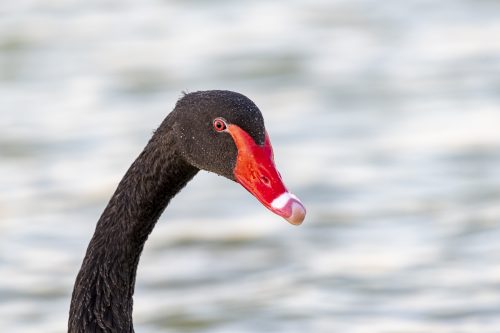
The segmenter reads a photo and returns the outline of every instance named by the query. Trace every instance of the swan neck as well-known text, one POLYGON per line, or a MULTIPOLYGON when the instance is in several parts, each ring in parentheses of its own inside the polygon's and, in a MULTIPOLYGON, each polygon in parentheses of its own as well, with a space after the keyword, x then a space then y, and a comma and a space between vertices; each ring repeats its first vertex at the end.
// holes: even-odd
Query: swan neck
POLYGON ((143 151, 130 167, 121 181, 99 220, 89 245, 73 291, 70 312, 68 333, 90 332, 133 332, 132 317, 132 306, 136 272, 139 260, 144 244, 158 219, 169 202, 199 170, 186 162, 177 150, 174 135, 166 132, 160 127, 143 151))

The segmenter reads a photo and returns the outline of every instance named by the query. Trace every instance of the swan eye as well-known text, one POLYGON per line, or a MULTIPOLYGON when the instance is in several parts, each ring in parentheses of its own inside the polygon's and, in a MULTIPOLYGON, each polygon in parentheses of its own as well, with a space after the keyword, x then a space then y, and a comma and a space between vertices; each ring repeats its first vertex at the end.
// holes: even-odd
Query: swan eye
POLYGON ((213 122, 214 129, 218 132, 222 132, 222 131, 226 130, 227 127, 225 122, 224 120, 220 118, 216 118, 213 122))

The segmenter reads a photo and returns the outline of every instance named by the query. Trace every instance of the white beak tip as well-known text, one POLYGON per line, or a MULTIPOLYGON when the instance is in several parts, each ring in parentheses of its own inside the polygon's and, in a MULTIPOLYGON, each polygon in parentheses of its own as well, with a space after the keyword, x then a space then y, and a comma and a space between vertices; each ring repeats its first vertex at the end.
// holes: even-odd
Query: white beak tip
POLYGON ((298 201, 293 200, 290 204, 291 204, 291 209, 292 213, 291 216, 290 216, 285 219, 290 223, 294 225, 299 225, 304 221, 306 213, 305 207, 298 201))
POLYGON ((306 210, 304 206, 298 198, 294 195, 288 192, 285 192, 272 201, 271 207, 273 211, 279 215, 283 217, 290 223, 294 225, 300 225, 303 221, 306 214, 306 210))

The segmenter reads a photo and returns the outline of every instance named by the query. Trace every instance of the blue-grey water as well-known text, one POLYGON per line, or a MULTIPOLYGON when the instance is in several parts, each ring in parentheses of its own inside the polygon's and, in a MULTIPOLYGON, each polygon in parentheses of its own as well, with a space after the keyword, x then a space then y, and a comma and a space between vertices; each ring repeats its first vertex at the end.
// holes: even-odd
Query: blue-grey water
POLYGON ((140 263, 135 298, 134 320, 137 332, 247 333, 254 332, 299 333, 500 333, 500 2, 492 0, 395 1, 354 0, 232 1, 5 0, 0 2, 0 332, 64 333, 72 286, 97 220, 122 175, 183 91, 218 88, 240 91, 254 100, 263 112, 274 147, 277 164, 289 188, 301 198, 309 210, 304 225, 294 228, 265 209, 241 187, 214 174, 200 173, 169 206, 148 241, 140 263))

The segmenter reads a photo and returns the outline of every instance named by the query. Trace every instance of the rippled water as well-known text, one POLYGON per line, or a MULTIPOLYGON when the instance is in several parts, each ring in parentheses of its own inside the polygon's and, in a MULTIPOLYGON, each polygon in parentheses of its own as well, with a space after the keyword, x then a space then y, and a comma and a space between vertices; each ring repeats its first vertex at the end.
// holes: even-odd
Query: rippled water
POLYGON ((445 1, 254 1, 248 4, 226 1, 20 1, 1 2, 0 8, 0 332, 64 332, 73 282, 96 222, 121 176, 183 91, 221 88, 239 91, 251 97, 263 111, 281 171, 289 188, 304 199, 309 216, 301 227, 291 227, 265 209, 243 189, 222 178, 202 172, 170 205, 147 243, 138 272, 134 316, 136 332, 211 332, 474 333, 500 332, 500 2, 491 0, 445 1))

